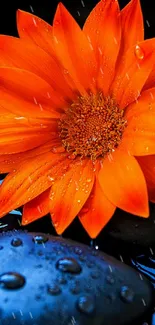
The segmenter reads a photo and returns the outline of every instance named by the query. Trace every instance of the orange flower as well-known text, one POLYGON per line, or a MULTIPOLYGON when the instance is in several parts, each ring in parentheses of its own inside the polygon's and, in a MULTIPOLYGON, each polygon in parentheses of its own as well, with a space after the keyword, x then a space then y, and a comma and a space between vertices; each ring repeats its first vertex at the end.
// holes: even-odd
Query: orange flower
POLYGON ((117 207, 136 215, 143 217, 149 217, 148 200, 155 201, 155 61, 155 39, 144 40, 143 31, 143 20, 139 0, 132 0, 121 12, 117 0, 101 0, 92 11, 86 21, 82 30, 62 4, 58 5, 52 27, 36 16, 19 10, 16 18, 20 38, 0 35, 0 173, 8 173, 0 189, 0 216, 4 216, 11 210, 24 205, 22 224, 26 225, 50 212, 53 223, 58 234, 62 233, 77 215, 85 229, 92 238, 96 237, 112 216, 117 207))

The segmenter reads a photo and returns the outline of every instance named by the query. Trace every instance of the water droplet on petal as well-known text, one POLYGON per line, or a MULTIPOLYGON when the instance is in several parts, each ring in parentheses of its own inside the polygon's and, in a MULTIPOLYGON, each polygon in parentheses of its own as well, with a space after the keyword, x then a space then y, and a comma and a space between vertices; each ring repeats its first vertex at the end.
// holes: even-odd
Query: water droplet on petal
POLYGON ((56 266, 59 270, 64 272, 75 273, 75 274, 80 273, 82 269, 80 265, 76 260, 77 259, 66 257, 59 259, 56 264, 56 266))
POLYGON ((140 60, 144 59, 144 52, 142 48, 138 45, 136 45, 135 49, 135 53, 136 57, 140 60))
POLYGON ((11 244, 12 246, 17 247, 22 245, 23 243, 21 239, 19 238, 14 238, 13 240, 12 238, 11 244))
POLYGON ((129 303, 133 302, 134 294, 134 292, 127 286, 122 286, 120 294, 123 301, 129 303))
POLYGON ((81 312, 86 314, 89 315, 93 313, 95 309, 95 306, 93 297, 89 296, 83 296, 79 297, 77 304, 78 308, 81 312))
POLYGON ((16 289, 22 287, 25 283, 25 278, 21 275, 19 273, 13 272, 7 272, 9 273, 5 273, 0 276, 0 284, 1 284, 3 288, 10 289, 16 289))

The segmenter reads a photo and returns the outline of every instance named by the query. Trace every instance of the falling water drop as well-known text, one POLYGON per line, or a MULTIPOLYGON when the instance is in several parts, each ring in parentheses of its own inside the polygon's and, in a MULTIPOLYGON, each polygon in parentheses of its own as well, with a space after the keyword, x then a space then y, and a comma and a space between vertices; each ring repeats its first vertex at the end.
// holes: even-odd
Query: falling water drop
POLYGON ((138 45, 136 45, 135 49, 135 53, 136 57, 140 60, 144 59, 144 52, 142 48, 138 45))

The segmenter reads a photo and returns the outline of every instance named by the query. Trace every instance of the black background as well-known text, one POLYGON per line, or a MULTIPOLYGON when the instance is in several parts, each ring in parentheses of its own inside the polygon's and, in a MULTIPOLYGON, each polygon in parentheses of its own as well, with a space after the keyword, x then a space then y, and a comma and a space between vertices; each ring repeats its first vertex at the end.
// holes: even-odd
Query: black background
MULTIPOLYGON (((53 18, 57 5, 60 2, 57 0, 51 0, 29 1, 31 2, 26 1, 22 1, 16 2, 12 1, 8 1, 3 0, 0 4, 0 33, 3 34, 13 35, 17 35, 16 24, 16 10, 21 9, 33 13, 38 16, 42 18, 47 22, 52 23, 53 18)), ((98 0, 85 0, 81 2, 81 0, 62 0, 63 3, 71 13, 80 25, 82 26, 86 18, 91 10, 98 2, 98 0)), ((145 31, 145 37, 148 38, 155 37, 155 0, 141 0, 141 4, 144 17, 145 31)), ((120 6, 122 9, 129 1, 127 0, 119 0, 120 6)))

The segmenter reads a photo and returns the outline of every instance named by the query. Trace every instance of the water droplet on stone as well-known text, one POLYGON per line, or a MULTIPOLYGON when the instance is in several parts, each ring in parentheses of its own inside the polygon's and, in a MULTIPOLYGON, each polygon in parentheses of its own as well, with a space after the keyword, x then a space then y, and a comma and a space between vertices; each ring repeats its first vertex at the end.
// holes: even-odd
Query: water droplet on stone
POLYGON ((83 252, 81 248, 77 247, 75 247, 74 251, 77 255, 81 255, 83 252))
POLYGON ((5 273, 1 275, 0 276, 0 283, 3 288, 8 289, 17 289, 21 287, 25 284, 25 280, 24 276, 20 275, 19 273, 13 272, 7 272, 9 273, 5 273))
POLYGON ((133 302, 134 296, 134 292, 127 286, 122 286, 120 294, 123 301, 129 303, 133 302))
POLYGON ((116 295, 113 293, 109 293, 111 294, 108 294, 107 298, 108 298, 110 302, 114 302, 116 299, 116 295))
POLYGON ((49 294, 53 295, 57 295, 61 293, 61 289, 57 284, 53 283, 53 284, 48 286, 47 291, 49 294))
POLYGON ((106 277, 107 282, 110 284, 114 284, 115 282, 115 280, 113 276, 109 275, 106 277))
POLYGON ((22 245, 23 243, 21 239, 19 238, 14 238, 13 240, 12 238, 11 244, 12 246, 17 247, 22 245))
POLYGON ((93 279, 98 279, 100 275, 99 271, 92 271, 91 274, 90 274, 93 279))
POLYGON ((64 257, 64 258, 59 259, 56 264, 56 266, 60 271, 72 273, 80 273, 82 269, 80 265, 76 260, 76 259, 68 257, 64 257))
POLYGON ((57 280, 59 283, 60 284, 66 284, 67 282, 66 278, 60 274, 57 278, 57 280))
POLYGON ((72 283, 70 289, 71 293, 75 294, 79 294, 80 292, 80 286, 79 281, 76 281, 72 283))
POLYGON ((95 309, 95 307, 94 300, 92 296, 83 296, 79 297, 77 304, 78 308, 81 312, 86 314, 89 315, 93 313, 95 309))
POLYGON ((138 45, 136 45, 135 49, 135 53, 136 57, 140 60, 144 59, 144 52, 142 48, 138 45))
POLYGON ((48 237, 45 235, 36 235, 33 239, 34 242, 38 244, 40 244, 44 243, 48 241, 48 237))

